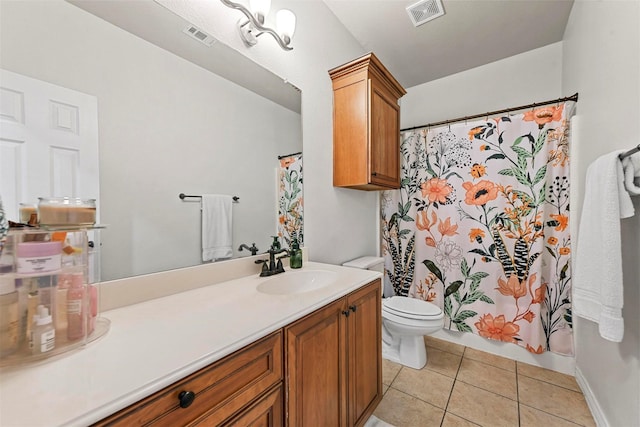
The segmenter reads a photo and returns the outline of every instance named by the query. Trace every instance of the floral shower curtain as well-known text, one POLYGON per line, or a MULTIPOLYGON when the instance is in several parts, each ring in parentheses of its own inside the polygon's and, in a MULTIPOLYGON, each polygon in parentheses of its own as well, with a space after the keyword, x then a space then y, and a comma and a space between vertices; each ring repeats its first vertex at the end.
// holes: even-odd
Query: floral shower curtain
POLYGON ((490 339, 515 343, 537 354, 548 350, 563 354, 573 354, 570 288, 569 184, 569 160, 568 153, 569 119, 575 103, 566 103, 532 110, 522 114, 429 129, 425 128, 401 133, 402 174, 401 189, 384 193, 381 213, 387 289, 392 288, 394 293, 430 301, 440 306, 445 314, 445 328, 474 333, 490 339))
POLYGON ((277 231, 284 244, 289 247, 293 237, 297 236, 299 242, 301 247, 303 246, 303 189, 302 166, 302 154, 297 154, 285 157, 279 159, 278 178, 279 185, 278 192, 278 216, 277 231))

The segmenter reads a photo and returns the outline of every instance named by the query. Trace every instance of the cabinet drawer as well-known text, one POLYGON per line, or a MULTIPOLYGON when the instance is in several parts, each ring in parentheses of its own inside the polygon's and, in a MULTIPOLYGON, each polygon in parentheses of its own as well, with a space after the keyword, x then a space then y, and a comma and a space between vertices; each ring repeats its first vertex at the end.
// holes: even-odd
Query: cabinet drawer
MULTIPOLYGON (((230 421, 224 424, 224 427, 280 427, 284 425, 284 419, 283 396, 282 385, 279 385, 271 391, 237 416, 230 421)), ((212 426, 216 425, 207 421, 196 425, 199 427, 212 426)))
POLYGON ((127 408, 96 424, 98 426, 139 426, 143 425, 170 426, 185 425, 197 420, 207 418, 206 424, 219 424, 233 415, 265 391, 282 380, 283 361, 282 356, 282 332, 279 331, 245 348, 238 351, 143 400, 127 408), (179 407, 179 394, 188 391, 195 393, 195 398, 188 408, 179 407))

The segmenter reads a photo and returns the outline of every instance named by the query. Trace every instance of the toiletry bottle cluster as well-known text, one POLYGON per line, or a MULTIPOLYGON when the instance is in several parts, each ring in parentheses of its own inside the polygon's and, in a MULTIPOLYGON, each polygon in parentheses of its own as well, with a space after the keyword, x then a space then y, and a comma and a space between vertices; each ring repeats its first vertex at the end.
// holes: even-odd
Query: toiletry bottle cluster
POLYGON ((98 290, 89 278, 87 230, 51 231, 34 228, 10 231, 0 253, 0 366, 38 359, 63 352, 84 344, 94 332, 98 315, 98 290))

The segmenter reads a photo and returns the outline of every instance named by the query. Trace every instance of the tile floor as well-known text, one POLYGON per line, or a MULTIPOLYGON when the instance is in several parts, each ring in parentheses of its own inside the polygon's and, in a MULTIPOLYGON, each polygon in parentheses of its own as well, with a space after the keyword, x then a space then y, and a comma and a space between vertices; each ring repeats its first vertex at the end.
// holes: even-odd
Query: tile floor
POLYGON ((383 399, 373 414, 380 419, 397 427, 429 427, 433 426, 450 427, 480 426, 533 427, 596 426, 582 393, 574 377, 501 357, 431 337, 426 337, 428 362, 422 370, 415 370, 383 359, 383 399))

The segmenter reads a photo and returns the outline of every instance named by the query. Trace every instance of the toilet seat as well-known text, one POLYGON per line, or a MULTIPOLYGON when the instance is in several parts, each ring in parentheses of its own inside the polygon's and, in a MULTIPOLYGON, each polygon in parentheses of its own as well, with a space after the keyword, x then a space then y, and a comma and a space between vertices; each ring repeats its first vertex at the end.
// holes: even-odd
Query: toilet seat
POLYGON ((382 311, 392 315, 394 317, 398 317, 407 319, 424 320, 438 320, 444 317, 444 314, 441 309, 434 304, 426 301, 408 297, 398 296, 394 296, 382 300, 382 311))

